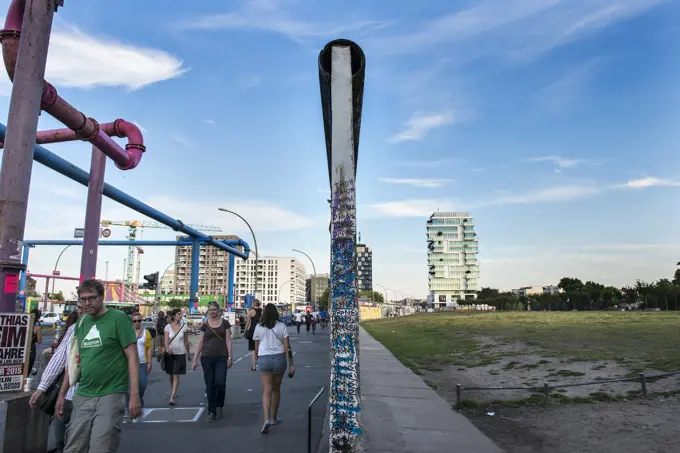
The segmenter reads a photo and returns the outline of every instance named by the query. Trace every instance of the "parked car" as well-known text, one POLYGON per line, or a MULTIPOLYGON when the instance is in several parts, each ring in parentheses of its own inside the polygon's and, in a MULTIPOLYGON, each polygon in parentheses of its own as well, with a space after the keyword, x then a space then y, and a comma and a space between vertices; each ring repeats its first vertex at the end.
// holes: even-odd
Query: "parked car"
POLYGON ((54 328, 61 323, 61 320, 59 314, 52 312, 47 312, 41 315, 40 322, 41 326, 54 328))

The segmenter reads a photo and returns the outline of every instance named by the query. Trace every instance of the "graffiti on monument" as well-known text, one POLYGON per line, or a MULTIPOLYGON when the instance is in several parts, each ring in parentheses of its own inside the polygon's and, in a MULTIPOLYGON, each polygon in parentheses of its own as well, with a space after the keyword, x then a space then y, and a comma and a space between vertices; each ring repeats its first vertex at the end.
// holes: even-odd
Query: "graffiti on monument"
POLYGON ((331 441, 334 451, 351 451, 361 433, 359 422, 360 400, 359 394, 358 319, 355 237, 355 191, 353 179, 345 179, 343 168, 339 167, 339 181, 334 184, 331 207, 332 232, 331 237, 331 341, 333 352, 331 372, 330 411, 331 441))

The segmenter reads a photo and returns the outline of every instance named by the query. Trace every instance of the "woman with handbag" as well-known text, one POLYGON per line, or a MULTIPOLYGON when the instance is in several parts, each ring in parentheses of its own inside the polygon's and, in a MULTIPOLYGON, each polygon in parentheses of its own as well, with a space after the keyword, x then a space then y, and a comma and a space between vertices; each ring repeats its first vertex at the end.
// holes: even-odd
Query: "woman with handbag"
POLYGON ((171 387, 171 396, 169 402, 170 405, 175 405, 180 381, 180 376, 186 374, 186 359, 188 354, 190 354, 189 338, 185 334, 187 330, 185 323, 181 323, 182 317, 182 313, 180 309, 173 309, 170 313, 170 323, 166 325, 164 334, 166 347, 164 349, 165 371, 169 376, 169 380, 171 387))
POLYGON ((256 327, 259 323, 262 312, 261 303, 258 299, 254 299, 252 308, 248 312, 248 317, 246 325, 246 331, 245 335, 248 340, 248 350, 253 352, 251 354, 252 363, 251 367, 251 371, 255 371, 257 368, 256 360, 255 343, 253 339, 253 335, 256 327))
MULTIPOLYGON (((132 315, 132 320, 133 326, 137 340, 137 351, 140 365, 139 380, 139 393, 141 408, 144 409, 144 394, 147 386, 148 376, 152 368, 152 363, 151 359, 153 346, 153 341, 150 333, 146 328, 142 326, 142 316, 138 311, 132 315)), ((126 414, 129 414, 128 406, 130 394, 128 392, 126 400, 126 414)), ((136 419, 131 421, 135 423, 140 419, 136 419)))
POLYGON ((289 361, 289 375, 292 379, 295 372, 295 367, 289 341, 287 326, 279 320, 279 312, 274 304, 268 303, 263 311, 260 323, 256 328, 253 336, 256 346, 257 365, 261 376, 262 386, 262 398, 264 414, 264 423, 261 430, 263 434, 268 433, 270 426, 279 424, 281 420, 278 416, 278 412, 281 396, 281 386, 287 363, 286 356, 289 361))
POLYGON ((192 369, 195 370, 199 356, 203 372, 207 392, 208 406, 208 417, 206 421, 210 422, 223 417, 223 409, 225 400, 227 371, 232 365, 232 357, 231 326, 229 322, 221 317, 221 310, 217 302, 211 301, 208 306, 208 317, 206 321, 201 327, 199 340, 192 364, 192 369))

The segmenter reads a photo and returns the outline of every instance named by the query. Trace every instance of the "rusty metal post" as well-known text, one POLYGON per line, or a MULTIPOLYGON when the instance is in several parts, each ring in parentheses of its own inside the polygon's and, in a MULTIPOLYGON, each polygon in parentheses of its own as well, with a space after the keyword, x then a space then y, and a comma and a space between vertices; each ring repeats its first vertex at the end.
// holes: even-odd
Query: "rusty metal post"
POLYGON ((46 61, 53 18, 56 6, 54 0, 27 1, 24 15, 10 104, 4 148, 0 170, 0 312, 15 312, 17 309, 18 273, 26 267, 21 263, 22 245, 26 221, 27 205, 32 170, 34 147, 40 110, 46 61))
POLYGON ((461 408, 462 398, 462 387, 460 384, 456 384, 456 409, 460 409, 461 408))
POLYGON ((549 403, 550 395, 550 389, 549 384, 548 382, 544 382, 543 388, 545 399, 546 404, 549 403))
POLYGON ((100 226, 104 181, 106 162, 106 155, 93 145, 92 150, 91 164, 88 187, 88 192, 84 228, 84 233, 81 263, 80 282, 86 279, 90 279, 95 278, 98 252, 98 244, 100 233, 100 226))

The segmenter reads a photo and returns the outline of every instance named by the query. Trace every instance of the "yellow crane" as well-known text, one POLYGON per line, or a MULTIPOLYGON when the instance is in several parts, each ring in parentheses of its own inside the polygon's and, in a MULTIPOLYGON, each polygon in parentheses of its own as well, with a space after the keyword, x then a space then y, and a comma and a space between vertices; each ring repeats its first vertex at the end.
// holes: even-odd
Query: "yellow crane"
MULTIPOLYGON (((133 220, 123 221, 101 220, 99 224, 103 227, 118 226, 123 226, 128 227, 128 234, 127 239, 131 241, 135 241, 137 237, 137 229, 145 228, 168 229, 172 229, 162 223, 151 221, 133 220)), ((137 273, 137 285, 134 281, 135 255, 135 246, 131 244, 128 250, 128 256, 126 261, 125 282, 125 286, 134 293, 137 293, 137 288, 139 280, 140 260, 139 258, 143 251, 142 247, 136 247, 138 252, 137 273)), ((220 227, 214 226, 190 224, 185 225, 194 229, 208 233, 218 233, 222 231, 220 227)))

